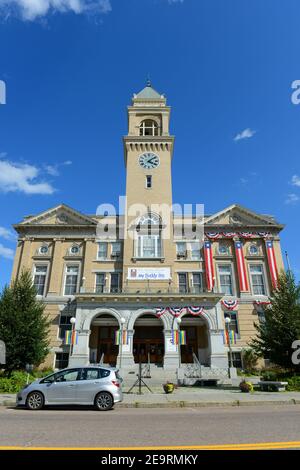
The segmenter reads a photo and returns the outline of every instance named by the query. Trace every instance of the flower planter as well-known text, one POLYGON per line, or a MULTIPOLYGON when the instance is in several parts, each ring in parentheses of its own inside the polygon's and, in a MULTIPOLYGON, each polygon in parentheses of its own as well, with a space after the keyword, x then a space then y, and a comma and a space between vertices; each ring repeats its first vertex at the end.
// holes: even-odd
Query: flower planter
POLYGON ((175 387, 173 383, 167 383, 163 385, 164 392, 167 394, 172 393, 173 393, 175 387))

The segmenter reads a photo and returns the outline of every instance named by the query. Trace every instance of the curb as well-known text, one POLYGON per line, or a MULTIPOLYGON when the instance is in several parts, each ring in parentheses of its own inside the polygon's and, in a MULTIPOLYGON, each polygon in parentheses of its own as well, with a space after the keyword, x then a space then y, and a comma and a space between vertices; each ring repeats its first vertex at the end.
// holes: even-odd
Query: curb
MULTIPOLYGON (((122 408, 126 409, 139 408, 139 409, 146 408, 150 409, 159 408, 194 408, 217 407, 231 407, 260 406, 266 406, 271 405, 275 406, 280 405, 300 405, 300 400, 291 399, 289 400, 282 400, 274 401, 268 400, 252 402, 245 402, 238 400, 223 402, 200 402, 178 401, 174 401, 159 403, 143 402, 121 403, 117 404, 117 408, 122 408)), ((10 401, 6 400, 0 403, 0 407, 15 407, 15 401, 10 401)))

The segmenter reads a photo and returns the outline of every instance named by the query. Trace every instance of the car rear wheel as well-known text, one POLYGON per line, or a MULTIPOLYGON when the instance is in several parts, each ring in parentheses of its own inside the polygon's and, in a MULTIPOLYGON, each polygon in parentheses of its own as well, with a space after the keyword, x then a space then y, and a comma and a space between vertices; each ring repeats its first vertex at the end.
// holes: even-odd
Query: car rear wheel
POLYGON ((26 405, 28 409, 33 410, 39 410, 43 408, 44 403, 44 399, 43 394, 37 391, 34 391, 29 394, 26 401, 26 405))
POLYGON ((112 396, 107 392, 102 392, 98 394, 95 399, 95 405, 98 410, 102 411, 106 411, 110 410, 113 406, 114 403, 113 400, 112 396))

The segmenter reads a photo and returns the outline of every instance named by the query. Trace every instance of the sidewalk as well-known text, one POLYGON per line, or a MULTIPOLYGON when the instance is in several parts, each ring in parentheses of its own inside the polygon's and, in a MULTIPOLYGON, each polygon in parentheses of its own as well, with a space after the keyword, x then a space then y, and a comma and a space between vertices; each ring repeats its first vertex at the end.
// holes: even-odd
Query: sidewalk
MULTIPOLYGON (((300 392, 266 392, 242 393, 238 390, 226 390, 203 388, 180 388, 176 390, 171 394, 166 394, 155 387, 152 394, 144 388, 142 396, 136 393, 128 394, 124 392, 124 401, 118 405, 118 407, 129 408, 157 408, 180 407, 195 407, 218 406, 238 406, 271 405, 291 405, 300 404, 300 392)), ((15 394, 0 394, 0 406, 15 406, 15 394)))

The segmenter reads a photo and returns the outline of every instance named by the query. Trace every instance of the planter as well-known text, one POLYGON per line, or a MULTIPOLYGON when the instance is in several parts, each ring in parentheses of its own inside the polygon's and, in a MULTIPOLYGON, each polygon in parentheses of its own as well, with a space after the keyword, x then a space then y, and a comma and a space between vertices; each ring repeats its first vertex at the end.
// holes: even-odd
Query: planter
POLYGON ((173 383, 167 383, 163 385, 164 392, 167 394, 172 393, 173 393, 175 386, 173 383))
POLYGON ((242 393, 248 393, 253 392, 254 388, 252 383, 244 380, 240 383, 239 387, 242 393))

